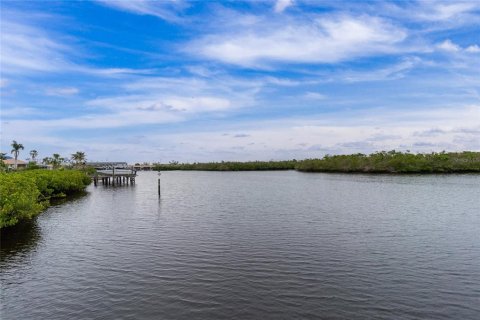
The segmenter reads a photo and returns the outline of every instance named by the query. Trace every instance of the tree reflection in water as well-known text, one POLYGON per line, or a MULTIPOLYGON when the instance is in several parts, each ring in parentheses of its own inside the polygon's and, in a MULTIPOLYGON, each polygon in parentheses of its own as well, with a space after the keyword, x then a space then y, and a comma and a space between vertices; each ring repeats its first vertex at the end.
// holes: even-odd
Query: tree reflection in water
POLYGON ((31 250, 35 248, 40 238, 40 231, 35 218, 29 221, 23 221, 12 227, 4 228, 0 230, 0 266, 3 265, 16 256, 28 254, 31 250))

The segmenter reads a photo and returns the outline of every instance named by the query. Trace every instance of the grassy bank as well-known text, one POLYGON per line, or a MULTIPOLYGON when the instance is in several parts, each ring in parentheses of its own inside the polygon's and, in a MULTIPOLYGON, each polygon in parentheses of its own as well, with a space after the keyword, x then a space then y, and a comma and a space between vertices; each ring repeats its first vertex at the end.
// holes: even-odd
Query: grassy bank
POLYGON ((0 228, 11 226, 15 225, 18 221, 31 218, 49 206, 51 198, 64 197, 83 190, 90 184, 91 180, 84 172, 73 170, 30 170, 10 173, 0 173, 0 228))
POLYGON ((215 171, 243 171, 266 170, 296 170, 306 172, 338 172, 351 173, 355 172, 372 173, 447 173, 480 172, 480 152, 442 153, 417 154, 392 151, 387 152, 383 151, 368 155, 360 154, 346 155, 326 156, 320 159, 308 159, 299 161, 295 160, 285 161, 228 162, 192 163, 181 163, 157 164, 153 170, 192 170, 215 171))

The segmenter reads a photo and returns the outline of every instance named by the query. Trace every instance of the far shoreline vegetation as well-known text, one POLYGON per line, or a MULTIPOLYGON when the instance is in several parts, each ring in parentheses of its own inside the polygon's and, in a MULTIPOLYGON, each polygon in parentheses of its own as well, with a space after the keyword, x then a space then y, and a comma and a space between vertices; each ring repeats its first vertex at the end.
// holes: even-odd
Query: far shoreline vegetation
POLYGON ((174 161, 167 164, 155 164, 152 170, 161 171, 181 170, 188 171, 245 171, 278 170, 295 170, 303 172, 361 173, 374 173, 393 174, 416 173, 422 174, 433 173, 480 173, 480 152, 465 151, 461 152, 434 152, 426 154, 420 153, 401 152, 393 150, 373 153, 368 155, 359 153, 348 155, 327 155, 320 159, 291 160, 283 161, 255 161, 241 162, 229 161, 201 163, 179 163, 174 161))

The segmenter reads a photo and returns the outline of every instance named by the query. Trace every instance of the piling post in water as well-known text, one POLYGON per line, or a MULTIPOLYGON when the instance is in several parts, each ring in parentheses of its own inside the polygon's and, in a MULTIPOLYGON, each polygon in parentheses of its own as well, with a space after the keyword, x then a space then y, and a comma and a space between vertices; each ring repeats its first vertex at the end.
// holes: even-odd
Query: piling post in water
POLYGON ((158 195, 160 198, 161 194, 161 182, 160 177, 161 173, 159 171, 158 176, 159 176, 158 179, 158 195))

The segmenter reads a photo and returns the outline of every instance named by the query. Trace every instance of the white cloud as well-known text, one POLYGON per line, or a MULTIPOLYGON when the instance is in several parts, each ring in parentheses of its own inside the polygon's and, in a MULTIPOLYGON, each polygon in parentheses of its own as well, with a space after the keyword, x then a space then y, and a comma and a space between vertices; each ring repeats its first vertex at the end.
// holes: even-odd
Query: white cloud
POLYGON ((421 34, 429 34, 470 26, 476 29, 480 16, 480 2, 471 0, 457 0, 453 1, 437 0, 429 0, 427 1, 376 1, 372 2, 352 1, 311 1, 305 2, 302 4, 314 7, 336 11, 369 14, 373 16, 379 16, 397 21, 401 21, 406 27, 411 21, 415 24, 419 23, 422 25, 410 25, 416 32, 412 34, 412 38, 421 34))
POLYGON ((46 32, 41 29, 31 26, 18 23, 4 19, 2 14, 1 31, 1 45, 0 64, 2 69, 2 73, 21 73, 25 71, 56 71, 71 67, 71 65, 65 58, 65 54, 71 51, 69 47, 52 39, 46 32))
POLYGON ((420 58, 416 57, 410 57, 404 59, 400 62, 384 68, 376 69, 371 69, 365 72, 356 72, 352 71, 342 72, 336 73, 335 80, 339 80, 349 82, 377 81, 393 80, 397 79, 402 78, 411 70, 416 67, 424 63, 420 58))
POLYGON ((200 77, 152 77, 128 83, 124 85, 124 89, 146 99, 150 97, 165 99, 173 96, 187 98, 208 96, 222 99, 230 101, 230 108, 236 108, 253 106, 256 96, 263 88, 271 86, 295 86, 300 84, 301 82, 274 77, 256 77, 252 79, 222 75, 218 75, 210 78, 200 77))
POLYGON ((181 17, 179 16, 179 12, 188 5, 183 1, 164 0, 162 1, 140 0, 128 1, 97 0, 97 2, 114 9, 125 11, 140 15, 148 15, 155 16, 164 20, 172 22, 177 22, 181 21, 181 17))
POLYGON ((38 110, 33 108, 25 107, 13 107, 6 108, 2 106, 1 110, 0 111, 2 117, 21 117, 27 115, 31 115, 36 114, 38 115, 43 113, 38 110))
POLYGON ((10 11, 2 15, 0 22, 1 35, 0 42, 1 47, 0 54, 0 67, 2 71, 2 75, 18 75, 22 76, 27 73, 34 73, 41 74, 46 72, 53 73, 79 73, 105 77, 115 77, 133 74, 151 74, 154 70, 144 69, 120 68, 102 68, 92 67, 79 60, 83 57, 80 53, 83 49, 73 44, 75 39, 69 36, 67 41, 65 37, 58 33, 52 32, 43 27, 36 26, 39 25, 47 25, 47 19, 60 19, 57 17, 41 16, 39 17, 35 16, 30 20, 25 14, 14 11, 10 11))
POLYGON ((468 46, 465 50, 466 52, 471 53, 480 53, 480 47, 477 45, 472 45, 468 46))
POLYGON ((449 39, 446 40, 436 45, 436 47, 440 50, 453 53, 460 52, 474 53, 478 53, 480 52, 480 48, 478 45, 474 44, 464 48, 457 44, 456 44, 449 39))
POLYGON ((204 66, 198 65, 191 65, 193 66, 188 66, 184 68, 190 73, 197 76, 204 77, 210 77, 215 75, 221 73, 220 71, 204 66))
POLYGON ((407 34, 405 30, 381 19, 369 16, 356 17, 343 15, 334 17, 328 16, 318 16, 312 20, 308 19, 257 23, 252 27, 233 30, 223 34, 210 35, 192 43, 189 48, 191 53, 228 63, 246 66, 255 66, 277 62, 310 63, 334 63, 370 55, 395 53, 400 49, 395 46, 407 38, 407 34))
POLYGON ((236 133, 225 134, 225 130, 212 132, 199 132, 175 135, 171 137, 177 144, 187 144, 192 153, 188 156, 199 154, 199 150, 208 151, 204 153, 208 160, 221 160, 227 157, 234 160, 277 159, 315 157, 321 156, 326 153, 347 153, 362 152, 366 153, 381 150, 402 149, 423 152, 450 150, 478 150, 479 143, 474 141, 480 131, 477 119, 480 114, 480 105, 444 109, 379 112, 377 110, 364 110, 358 113, 338 115, 324 115, 307 119, 287 119, 262 123, 250 124, 250 128, 241 128, 245 138, 233 143, 230 137, 236 133), (418 137, 415 132, 432 130, 432 128, 442 128, 443 134, 439 135, 418 137), (232 145, 242 150, 226 154, 225 150, 231 150, 232 145))
POLYGON ((75 95, 79 93, 79 91, 77 88, 73 87, 61 87, 57 88, 50 88, 46 89, 46 93, 47 95, 58 96, 68 96, 75 95))
POLYGON ((256 121, 231 125, 172 133, 142 132, 145 137, 132 140, 131 132, 117 133, 113 136, 98 136, 95 141, 79 136, 73 139, 54 133, 59 129, 74 128, 78 129, 105 128, 135 124, 155 124, 185 120, 172 114, 155 111, 122 111, 118 114, 54 120, 12 120, 5 126, 2 138, 6 141, 16 139, 30 145, 47 144, 52 151, 58 151, 58 145, 70 148, 78 149, 82 146, 88 146, 88 159, 102 159, 116 156, 114 150, 124 150, 123 155, 129 161, 177 160, 184 161, 237 160, 259 160, 319 157, 327 153, 333 154, 361 152, 366 153, 381 150, 404 150, 409 149, 415 152, 470 150, 480 150, 479 139, 480 128, 478 121, 480 114, 480 104, 471 106, 415 110, 380 110, 376 109, 310 116, 306 118, 289 118, 267 121, 256 121), (436 132, 440 134, 417 134, 421 132, 436 132))
POLYGON ((100 107, 110 109, 115 111, 124 110, 156 111, 169 112, 175 113, 176 112, 194 113, 205 112, 220 111, 229 109, 232 104, 228 99, 218 97, 206 96, 196 96, 190 97, 170 95, 150 95, 145 97, 140 95, 132 95, 130 96, 124 96, 109 98, 103 98, 92 100, 87 103, 88 106, 100 107))
POLYGON ((136 110, 122 110, 118 112, 110 113, 101 113, 68 118, 41 120, 23 120, 19 119, 5 121, 3 125, 5 132, 12 131, 11 135, 18 135, 27 140, 33 140, 36 136, 35 132, 39 133, 52 134, 52 136, 59 137, 59 135, 52 133, 58 130, 83 129, 105 129, 123 127, 134 125, 157 124, 171 123, 183 121, 184 117, 173 113, 162 110, 144 110, 138 109, 136 110), (27 137, 30 133, 33 137, 27 137))
POLYGON ((440 1, 430 1, 426 2, 420 2, 421 7, 424 6, 423 10, 416 14, 422 19, 435 21, 436 20, 448 20, 461 15, 466 14, 479 8, 479 4, 472 1, 467 2, 451 3, 440 1))
POLYGON ((282 12, 287 8, 293 5, 294 3, 294 1, 292 0, 277 0, 274 7, 274 11, 277 13, 281 13, 282 12))
POLYGON ((451 41, 449 38, 441 43, 437 44, 437 46, 436 47, 441 50, 451 52, 457 52, 461 50, 460 46, 459 46, 451 41))
POLYGON ((323 100, 327 98, 327 96, 323 94, 316 92, 308 92, 303 95, 303 98, 310 100, 323 100))
POLYGON ((109 111, 115 113, 144 112, 147 117, 151 114, 158 112, 173 116, 172 120, 177 122, 179 118, 188 119, 200 113, 213 113, 217 116, 232 109, 251 106, 256 92, 257 83, 230 80, 222 78, 214 80, 192 77, 181 78, 155 77, 150 77, 130 82, 124 83, 121 90, 121 95, 111 95, 94 99, 86 102, 86 106, 91 110, 109 111))
POLYGON ((146 75, 151 74, 155 71, 148 69, 143 69, 121 68, 94 68, 81 66, 77 66, 73 71, 77 71, 83 73, 90 74, 98 76, 103 76, 110 77, 126 75, 146 75))

